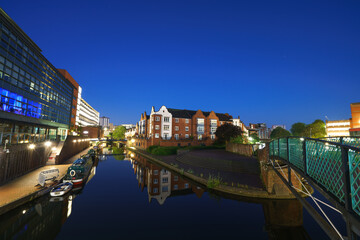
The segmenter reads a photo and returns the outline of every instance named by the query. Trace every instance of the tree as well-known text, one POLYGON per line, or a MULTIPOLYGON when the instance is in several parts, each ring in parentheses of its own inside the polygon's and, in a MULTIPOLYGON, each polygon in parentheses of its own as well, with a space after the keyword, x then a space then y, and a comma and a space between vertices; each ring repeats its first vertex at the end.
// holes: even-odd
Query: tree
POLYGON ((301 122, 298 122, 293 124, 290 130, 293 136, 297 136, 304 137, 306 133, 305 132, 306 128, 306 124, 301 122))
POLYGON ((249 140, 250 144, 254 144, 261 141, 260 140, 260 139, 258 135, 259 134, 253 133, 249 136, 249 140))
POLYGON ((124 139, 125 137, 126 128, 123 126, 118 126, 118 128, 117 126, 115 130, 114 130, 112 135, 114 139, 124 139))
POLYGON ((312 123, 306 126, 305 133, 305 134, 307 137, 316 138, 321 138, 326 136, 326 130, 324 121, 317 119, 312 123))
POLYGON ((223 144, 227 141, 228 141, 232 138, 234 138, 242 134, 243 133, 240 127, 227 123, 225 123, 225 124, 218 127, 215 133, 216 137, 217 137, 217 141, 219 144, 223 144))
POLYGON ((286 137, 291 136, 291 133, 288 131, 280 127, 275 128, 273 131, 272 131, 270 135, 271 139, 278 138, 286 137))
POLYGON ((238 136, 233 138, 232 137, 230 141, 233 143, 247 144, 248 142, 248 140, 246 136, 240 135, 238 136))

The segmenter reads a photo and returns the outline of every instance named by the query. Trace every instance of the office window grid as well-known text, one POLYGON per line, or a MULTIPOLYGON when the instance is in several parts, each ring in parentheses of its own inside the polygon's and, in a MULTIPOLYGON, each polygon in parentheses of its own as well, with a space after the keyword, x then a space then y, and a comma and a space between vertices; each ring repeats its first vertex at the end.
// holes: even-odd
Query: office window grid
MULTIPOLYGON (((56 72, 53 67, 49 65, 43 56, 39 53, 35 54, 20 38, 17 38, 0 20, 0 87, 6 90, 11 91, 15 89, 17 93, 27 100, 31 101, 42 106, 39 118, 66 124, 69 124, 73 88, 65 82, 61 75, 56 72)), ((7 102, 1 102, 9 107, 9 100, 6 95, 2 95, 2 100, 7 102)), ((24 101, 20 104, 26 104, 24 101)), ((0 110, 7 111, 5 110, 0 108, 0 110)))

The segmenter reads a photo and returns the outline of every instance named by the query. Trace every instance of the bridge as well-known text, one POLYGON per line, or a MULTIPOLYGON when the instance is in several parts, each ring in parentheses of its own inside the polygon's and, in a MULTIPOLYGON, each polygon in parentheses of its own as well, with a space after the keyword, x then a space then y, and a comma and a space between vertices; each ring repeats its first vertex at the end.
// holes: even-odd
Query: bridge
POLYGON ((271 141, 268 146, 269 156, 269 163, 274 169, 278 175, 318 223, 331 239, 356 239, 360 234, 360 137, 336 137, 332 138, 318 139, 295 137, 288 137, 286 138, 281 138, 271 141), (299 179, 303 178, 328 200, 332 205, 328 204, 312 196, 303 184, 303 189, 295 189, 291 183, 291 171, 295 171, 296 175, 299 179), (341 214, 346 222, 347 236, 343 236, 337 229, 320 205, 321 204, 327 206, 341 214), (304 193, 312 199, 317 208, 314 208, 310 203, 300 196, 299 191, 304 193), (287 170, 283 171, 285 165, 287 165, 287 170))

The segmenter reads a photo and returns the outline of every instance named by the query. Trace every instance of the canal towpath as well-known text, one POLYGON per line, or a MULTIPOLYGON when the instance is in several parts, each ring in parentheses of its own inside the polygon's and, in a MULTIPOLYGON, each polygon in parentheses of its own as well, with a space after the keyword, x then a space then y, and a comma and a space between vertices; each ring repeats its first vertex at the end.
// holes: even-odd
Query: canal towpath
POLYGON ((64 164, 43 166, 32 171, 11 181, 4 185, 0 186, 0 215, 3 213, 34 199, 41 196, 46 193, 50 190, 51 183, 44 187, 38 186, 38 177, 40 172, 45 170, 54 169, 59 169, 59 175, 57 179, 53 183, 62 179, 65 175, 69 166, 77 159, 82 155, 86 154, 90 148, 90 147, 77 154, 67 160, 64 164))

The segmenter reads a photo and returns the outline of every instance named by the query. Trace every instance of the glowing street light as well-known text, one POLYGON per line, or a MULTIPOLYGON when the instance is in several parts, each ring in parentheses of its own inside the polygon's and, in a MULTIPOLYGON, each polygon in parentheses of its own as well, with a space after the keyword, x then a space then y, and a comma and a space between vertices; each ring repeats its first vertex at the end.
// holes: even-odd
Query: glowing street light
POLYGON ((249 141, 253 141, 253 138, 251 137, 249 137, 249 141))
POLYGON ((52 142, 49 141, 45 142, 45 146, 48 147, 52 146, 51 145, 51 143, 52 142))
POLYGON ((53 148, 50 150, 55 151, 58 149, 56 147, 51 147, 53 148))
POLYGON ((35 144, 30 144, 29 147, 29 149, 35 149, 35 144))
POLYGON ((132 139, 131 142, 134 143, 135 141, 135 139, 132 139))

